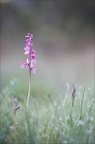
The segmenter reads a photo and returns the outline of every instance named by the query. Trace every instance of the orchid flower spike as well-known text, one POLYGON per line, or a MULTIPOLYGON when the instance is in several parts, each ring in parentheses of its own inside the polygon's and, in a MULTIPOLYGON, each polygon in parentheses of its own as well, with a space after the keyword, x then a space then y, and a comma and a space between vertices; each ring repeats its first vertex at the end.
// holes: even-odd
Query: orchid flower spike
POLYGON ((24 50, 25 52, 24 53, 25 55, 29 54, 29 59, 26 60, 26 62, 22 62, 21 64, 21 68, 25 68, 23 67, 28 66, 30 71, 32 71, 34 74, 37 68, 35 64, 36 64, 36 60, 35 51, 36 50, 32 49, 33 43, 32 44, 33 35, 30 33, 26 33, 28 34, 24 37, 27 38, 26 41, 25 47, 24 50))
POLYGON ((20 105, 19 107, 17 98, 14 98, 14 112, 16 115, 16 110, 20 109, 20 105))
POLYGON ((76 93, 76 85, 74 84, 72 88, 72 96, 73 100, 74 100, 76 93))

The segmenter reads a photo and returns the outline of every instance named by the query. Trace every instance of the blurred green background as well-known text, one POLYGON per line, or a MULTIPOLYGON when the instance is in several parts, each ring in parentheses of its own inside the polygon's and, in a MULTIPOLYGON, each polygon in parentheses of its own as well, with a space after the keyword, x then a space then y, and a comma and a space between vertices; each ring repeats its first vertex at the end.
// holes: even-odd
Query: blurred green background
POLYGON ((34 35, 33 41, 34 45, 33 47, 36 51, 37 61, 37 70, 36 75, 32 75, 32 95, 36 96, 37 95, 41 95, 49 93, 59 94, 63 92, 67 82, 71 85, 75 83, 79 85, 88 86, 94 88, 94 33, 94 16, 95 2, 90 0, 86 1, 74 1, 70 0, 68 1, 54 0, 50 1, 24 0, 1 0, 0 2, 1 14, 0 12, 1 20, 1 30, 0 34, 1 48, 0 64, 1 70, 1 88, 7 86, 12 79, 16 78, 19 80, 19 84, 17 88, 17 93, 20 94, 27 93, 28 83, 28 67, 24 69, 19 68, 22 61, 26 61, 26 57, 28 57, 24 55, 25 37, 24 36, 29 32, 34 35))

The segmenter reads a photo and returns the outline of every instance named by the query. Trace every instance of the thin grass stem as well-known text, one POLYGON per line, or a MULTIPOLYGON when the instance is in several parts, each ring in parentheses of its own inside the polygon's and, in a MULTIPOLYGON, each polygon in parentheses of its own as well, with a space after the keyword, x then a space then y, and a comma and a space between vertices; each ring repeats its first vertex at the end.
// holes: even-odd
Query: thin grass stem
POLYGON ((80 121, 82 118, 82 111, 84 98, 85 90, 85 89, 84 87, 82 98, 80 108, 80 121))
POLYGON ((29 102, 31 90, 31 70, 29 68, 29 84, 28 93, 27 102, 27 106, 29 106, 29 102))

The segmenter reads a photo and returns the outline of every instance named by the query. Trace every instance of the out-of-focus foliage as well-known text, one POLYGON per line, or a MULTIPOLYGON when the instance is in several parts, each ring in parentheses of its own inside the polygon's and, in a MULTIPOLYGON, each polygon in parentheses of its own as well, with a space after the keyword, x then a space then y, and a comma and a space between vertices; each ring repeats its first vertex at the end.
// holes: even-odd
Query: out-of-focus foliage
POLYGON ((25 1, 9 0, 11 1, 7 1, 7 3, 1 3, 1 15, 2 29, 4 26, 3 24, 9 20, 4 31, 6 31, 9 24, 10 25, 11 23, 11 27, 15 22, 16 29, 17 25, 20 29, 21 30, 27 33, 28 30, 34 31, 36 28, 36 31, 41 27, 46 24, 46 25, 50 25, 51 27, 55 27, 59 29, 60 30, 64 30, 67 32, 73 32, 70 34, 76 34, 80 32, 82 32, 86 25, 89 25, 94 26, 94 14, 95 2, 93 1, 71 1, 73 0, 65 1, 31 1, 23 0, 25 1))
MULTIPOLYGON (((18 97, 19 105, 22 110, 22 111, 17 110, 16 115, 14 113, 13 109, 12 100, 13 96, 11 95, 8 96, 1 93, 0 106, 1 106, 0 111, 0 126, 1 130, 0 135, 0 143, 5 144, 3 143, 14 144, 22 144, 20 143, 27 144, 25 143, 30 144, 30 143, 35 144, 46 144, 53 143, 57 144, 68 143, 73 143, 77 144, 77 142, 80 143, 85 143, 89 144, 90 143, 94 144, 95 140, 95 119, 94 106, 95 102, 94 98, 94 94, 92 91, 92 89, 88 88, 84 89, 84 87, 80 86, 77 85, 77 89, 75 98, 73 103, 71 94, 71 89, 72 87, 68 85, 66 88, 66 93, 61 94, 56 96, 50 95, 39 97, 39 93, 38 92, 38 97, 35 98, 31 96, 29 104, 29 110, 26 106, 26 98, 25 94, 21 99, 19 95, 18 97)), ((8 88, 10 87, 9 85, 8 88)))
POLYGON ((27 0, 21 1, 23 0, 3 0, 0 2, 1 14, 0 12, 1 20, 1 31, 0 35, 1 47, 1 85, 3 86, 7 85, 9 80, 15 77, 19 78, 20 84, 20 91, 26 92, 28 78, 27 74, 28 74, 27 70, 23 71, 20 68, 21 61, 26 59, 23 55, 23 49, 25 46, 24 36, 29 32, 33 33, 34 36, 33 41, 34 44, 33 47, 36 51, 37 57, 37 68, 38 66, 36 77, 32 77, 35 82, 31 84, 34 88, 36 84, 36 89, 33 91, 39 91, 39 87, 45 87, 45 89, 56 89, 52 91, 62 90, 65 83, 68 82, 72 83, 77 82, 84 85, 92 85, 93 88, 94 80, 94 21, 94 17, 95 1, 71 1, 73 0, 65 1, 42 1, 35 0, 33 1, 27 0))

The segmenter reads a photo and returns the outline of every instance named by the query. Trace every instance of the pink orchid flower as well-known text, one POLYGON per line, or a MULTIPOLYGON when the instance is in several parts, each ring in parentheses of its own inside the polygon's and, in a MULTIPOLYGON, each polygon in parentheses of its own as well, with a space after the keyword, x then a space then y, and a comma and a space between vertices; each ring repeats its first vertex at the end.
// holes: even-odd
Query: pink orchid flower
POLYGON ((25 53, 25 55, 29 54, 29 58, 31 58, 27 61, 25 62, 27 63, 23 62, 21 64, 21 68, 24 68, 25 66, 29 66, 29 68, 34 74, 37 68, 35 64, 36 62, 35 50, 33 49, 32 48, 33 44, 32 41, 33 35, 29 33, 28 32, 26 36, 24 37, 28 38, 26 40, 26 44, 24 49, 25 51, 24 55, 25 53))

